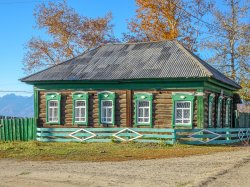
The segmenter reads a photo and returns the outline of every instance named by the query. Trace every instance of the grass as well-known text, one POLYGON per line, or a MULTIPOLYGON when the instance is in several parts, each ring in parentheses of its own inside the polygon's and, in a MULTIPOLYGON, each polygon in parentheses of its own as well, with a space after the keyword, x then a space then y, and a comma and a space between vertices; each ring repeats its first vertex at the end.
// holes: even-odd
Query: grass
POLYGON ((131 142, 127 143, 61 143, 45 143, 33 141, 34 142, 14 142, 0 143, 0 158, 4 158, 26 160, 37 160, 41 161, 56 160, 83 161, 121 161, 139 159, 137 160, 148 159, 168 158, 177 157, 184 157, 188 156, 195 155, 209 154, 219 152, 232 151, 240 149, 239 147, 225 146, 200 146, 182 145, 178 144, 174 145, 153 144, 141 143, 135 143, 131 142))

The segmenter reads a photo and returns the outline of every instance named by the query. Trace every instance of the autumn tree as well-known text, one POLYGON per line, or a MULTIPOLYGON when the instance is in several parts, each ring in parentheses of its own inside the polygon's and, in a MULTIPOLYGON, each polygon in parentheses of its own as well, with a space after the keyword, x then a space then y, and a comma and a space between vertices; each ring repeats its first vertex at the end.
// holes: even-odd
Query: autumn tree
POLYGON ((211 54, 208 60, 212 63, 221 71, 226 74, 229 78, 233 79, 241 85, 243 89, 240 90, 240 94, 243 100, 250 101, 250 47, 249 43, 250 37, 249 6, 249 1, 239 0, 223 0, 225 8, 223 10, 215 6, 212 12, 214 20, 213 21, 213 25, 209 29, 210 36, 204 43, 205 48, 209 50, 211 54))
POLYGON ((28 72, 36 71, 42 68, 50 66, 74 57, 80 54, 84 51, 95 47, 101 44, 115 40, 113 33, 113 26, 111 23, 112 15, 109 13, 103 17, 93 18, 86 17, 81 15, 67 5, 66 1, 58 3, 51 2, 39 4, 34 11, 34 15, 36 22, 35 28, 39 30, 45 30, 47 34, 47 39, 42 39, 37 37, 33 37, 27 42, 26 47, 27 51, 23 60, 24 66, 24 70, 28 72))
POLYGON ((202 33, 202 24, 201 19, 210 9, 213 3, 203 0, 136 0, 137 8, 136 13, 136 17, 130 20, 128 24, 128 28, 130 32, 124 34, 124 40, 129 42, 134 41, 159 41, 163 40, 176 39, 178 40, 191 50, 194 51, 197 47, 198 36, 202 33))

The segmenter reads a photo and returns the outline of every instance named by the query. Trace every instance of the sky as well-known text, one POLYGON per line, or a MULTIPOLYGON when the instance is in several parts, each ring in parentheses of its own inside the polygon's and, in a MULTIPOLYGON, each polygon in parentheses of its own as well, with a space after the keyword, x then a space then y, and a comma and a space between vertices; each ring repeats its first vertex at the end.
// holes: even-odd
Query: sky
MULTIPOLYGON (((31 95, 33 91, 33 87, 19 81, 19 79, 27 75, 23 70, 22 60, 25 53, 24 44, 33 36, 44 38, 46 36, 44 31, 40 31, 34 28, 35 24, 35 20, 33 14, 35 6, 43 1, 36 0, 0 0, 0 61, 1 65, 0 72, 0 97, 8 93, 4 91, 25 91, 30 93, 18 92, 15 93, 19 95, 31 95)), ((82 15, 92 17, 104 16, 107 12, 112 12, 113 16, 114 31, 115 35, 119 38, 123 32, 127 31, 127 20, 135 15, 135 4, 134 0, 68 0, 69 6, 73 8, 82 15)))

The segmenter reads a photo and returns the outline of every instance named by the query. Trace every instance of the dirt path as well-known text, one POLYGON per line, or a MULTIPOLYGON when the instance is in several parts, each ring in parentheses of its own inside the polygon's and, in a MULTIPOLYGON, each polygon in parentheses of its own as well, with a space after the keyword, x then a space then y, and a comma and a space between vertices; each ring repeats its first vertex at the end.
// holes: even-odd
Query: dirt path
POLYGON ((249 186, 250 182, 249 176, 250 166, 250 148, 248 147, 239 151, 213 154, 209 155, 195 156, 180 158, 137 161, 113 162, 92 163, 86 162, 38 162, 7 160, 6 159, 0 160, 0 186, 6 187, 17 186, 24 187, 45 186, 61 187, 68 186, 91 186, 95 187, 100 186, 141 186, 145 187, 150 186, 178 186, 176 187, 188 186, 242 186, 240 187, 249 186))

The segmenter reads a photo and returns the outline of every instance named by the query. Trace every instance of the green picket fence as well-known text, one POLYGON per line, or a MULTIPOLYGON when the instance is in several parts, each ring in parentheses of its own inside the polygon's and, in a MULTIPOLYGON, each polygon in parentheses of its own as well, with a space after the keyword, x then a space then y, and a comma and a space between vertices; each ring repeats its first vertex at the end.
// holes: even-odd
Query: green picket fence
POLYGON ((35 119, 33 118, 17 118, 13 119, 1 119, 0 122, 0 141, 24 141, 35 140, 36 138, 36 126, 35 119))
POLYGON ((153 128, 37 128, 37 140, 44 142, 100 142, 123 141, 128 141, 143 142, 156 143, 162 142, 168 144, 175 144, 175 129, 153 128))
POLYGON ((208 145, 225 144, 229 144, 250 141, 250 128, 209 128, 207 129, 176 129, 176 139, 181 143, 185 144, 202 145, 208 145))

